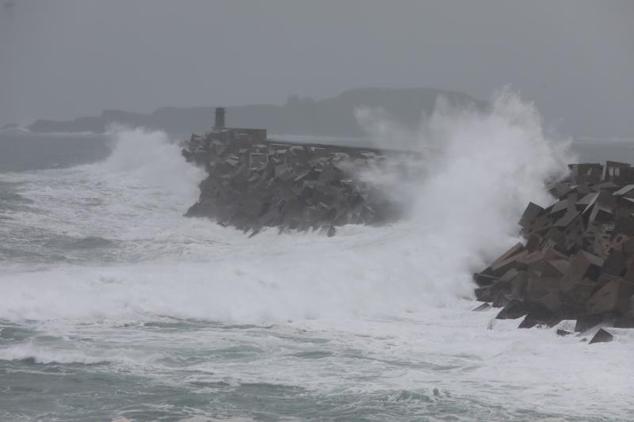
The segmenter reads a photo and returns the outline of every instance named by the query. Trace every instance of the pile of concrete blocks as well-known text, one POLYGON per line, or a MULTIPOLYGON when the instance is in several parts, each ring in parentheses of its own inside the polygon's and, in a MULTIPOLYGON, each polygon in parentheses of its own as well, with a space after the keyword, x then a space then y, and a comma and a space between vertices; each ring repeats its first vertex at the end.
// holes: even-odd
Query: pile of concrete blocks
POLYGON ((576 320, 575 331, 583 332, 598 325, 630 328, 634 327, 634 170, 629 164, 609 161, 605 164, 571 164, 568 178, 552 185, 550 192, 558 201, 545 208, 530 202, 519 222, 524 241, 512 247, 481 272, 474 274, 474 279, 478 286, 475 291, 477 299, 502 308, 497 315, 498 319, 523 318, 520 327, 553 326, 564 320, 576 320))
POLYGON ((184 146, 183 153, 187 159, 204 166, 209 175, 200 185, 200 199, 188 210, 187 215, 213 218, 220 224, 234 227, 254 235, 266 227, 275 227, 281 230, 321 230, 330 235, 335 234, 337 226, 348 224, 380 224, 399 218, 400 212, 399 207, 391 201, 377 188, 361 180, 356 176, 359 169, 378 164, 385 158, 381 151, 364 148, 353 148, 314 144, 305 144, 257 140, 249 137, 237 137, 229 130, 219 132, 211 132, 204 136, 194 135, 184 146))

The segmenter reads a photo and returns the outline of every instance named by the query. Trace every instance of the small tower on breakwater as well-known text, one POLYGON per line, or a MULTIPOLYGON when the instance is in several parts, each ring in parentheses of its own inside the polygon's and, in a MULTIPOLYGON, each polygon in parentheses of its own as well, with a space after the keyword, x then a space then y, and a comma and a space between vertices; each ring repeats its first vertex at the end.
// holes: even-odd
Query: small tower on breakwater
POLYGON ((210 134, 213 138, 225 140, 244 141, 254 143, 259 143, 266 142, 267 138, 267 133, 266 129, 236 128, 230 128, 226 127, 226 109, 223 107, 217 107, 215 110, 215 120, 213 128, 210 134))
POLYGON ((217 107, 215 110, 215 117, 214 130, 218 131, 221 130, 225 129, 225 121, 226 109, 223 107, 217 107))

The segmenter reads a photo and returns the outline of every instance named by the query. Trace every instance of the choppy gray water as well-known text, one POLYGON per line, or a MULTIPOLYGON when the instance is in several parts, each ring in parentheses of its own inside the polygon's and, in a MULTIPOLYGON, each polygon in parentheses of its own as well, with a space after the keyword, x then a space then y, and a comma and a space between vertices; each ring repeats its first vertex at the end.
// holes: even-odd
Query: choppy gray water
MULTIPOLYGON (((278 234, 268 231, 252 239, 204 220, 186 219, 181 215, 195 198, 202 173, 183 162, 176 147, 159 134, 132 131, 119 135, 118 145, 106 137, 0 134, 0 421, 109 421, 124 417, 132 421, 281 420, 630 420, 634 410, 634 338, 630 332, 618 332, 616 342, 589 347, 573 336, 561 338, 546 329, 516 330, 514 321, 492 321, 495 312, 474 313, 465 274, 449 276, 429 263, 443 261, 441 238, 422 243, 407 224, 375 229, 349 226, 333 239, 314 234, 278 234)), ((581 159, 615 158, 634 162, 634 144, 577 144, 581 159)))

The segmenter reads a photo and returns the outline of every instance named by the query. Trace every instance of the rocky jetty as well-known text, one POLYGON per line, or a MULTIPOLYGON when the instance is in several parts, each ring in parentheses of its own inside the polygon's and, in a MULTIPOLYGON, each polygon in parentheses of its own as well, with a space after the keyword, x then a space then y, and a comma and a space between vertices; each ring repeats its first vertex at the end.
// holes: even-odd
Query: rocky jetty
MULTIPOLYGON (((215 219, 219 224, 232 226, 255 235, 264 227, 275 227, 281 230, 322 230, 329 235, 335 235, 336 227, 346 224, 380 224, 399 218, 399 208, 383 194, 381 190, 362 180, 358 176, 363 169, 379 166, 386 158, 386 152, 367 148, 354 148, 326 145, 280 142, 267 139, 266 131, 257 129, 228 129, 221 127, 204 135, 194 135, 184 144, 183 153, 186 159, 206 168, 208 176, 200 185, 200 199, 187 212, 187 216, 200 216, 215 219)), ((225 117, 217 117, 223 126, 225 117)))
MULTIPOLYGON (((558 201, 545 208, 530 202, 519 222, 525 242, 517 244, 503 254, 484 270, 474 275, 477 299, 502 308, 497 315, 497 319, 524 318, 518 327, 527 328, 538 325, 553 326, 564 320, 576 320, 575 331, 583 332, 598 325, 634 328, 634 169, 629 164, 609 161, 605 164, 571 164, 568 178, 552 186, 551 193, 558 201)), ((601 334, 594 342, 611 340, 609 333, 601 334)))

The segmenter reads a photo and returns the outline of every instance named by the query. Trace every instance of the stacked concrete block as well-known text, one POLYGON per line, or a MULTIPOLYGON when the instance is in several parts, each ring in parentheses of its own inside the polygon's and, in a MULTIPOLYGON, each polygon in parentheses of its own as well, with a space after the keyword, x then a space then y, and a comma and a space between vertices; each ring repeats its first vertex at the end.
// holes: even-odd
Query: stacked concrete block
POLYGON ((597 325, 612 325, 620 327, 634 327, 634 169, 625 163, 609 162, 604 166, 597 164, 576 164, 570 166, 570 174, 566 179, 556 183, 549 189, 557 201, 545 208, 530 202, 518 223, 525 241, 514 246, 482 271, 474 275, 477 299, 502 308, 497 318, 523 318, 520 327, 532 327, 538 325, 552 326, 563 320, 577 320, 576 330, 584 331, 597 325))
POLYGON ((355 170, 380 163, 385 157, 381 151, 363 148, 350 148, 334 146, 266 141, 246 136, 233 136, 230 128, 219 132, 212 132, 202 136, 195 135, 184 145, 183 154, 189 160, 204 166, 209 175, 200 185, 201 192, 199 201, 190 208, 186 215, 214 218, 219 224, 235 227, 255 235, 264 227, 299 230, 320 229, 331 236, 336 232, 335 227, 347 224, 381 224, 399 217, 399 207, 384 197, 380 190, 358 179, 355 170))

